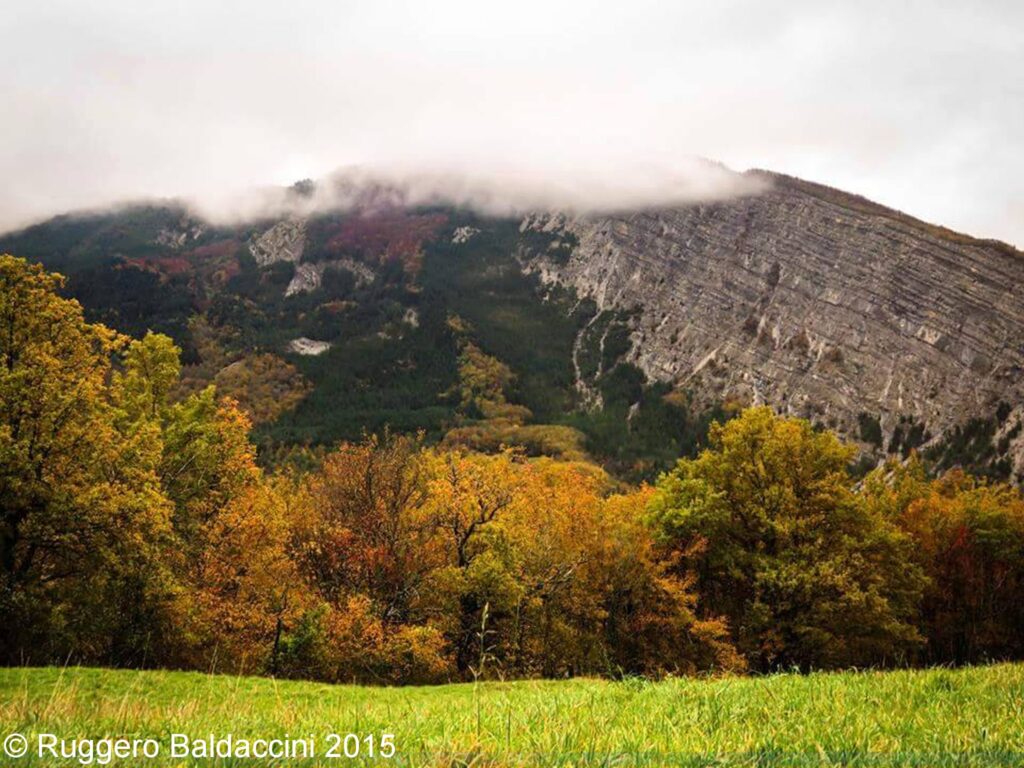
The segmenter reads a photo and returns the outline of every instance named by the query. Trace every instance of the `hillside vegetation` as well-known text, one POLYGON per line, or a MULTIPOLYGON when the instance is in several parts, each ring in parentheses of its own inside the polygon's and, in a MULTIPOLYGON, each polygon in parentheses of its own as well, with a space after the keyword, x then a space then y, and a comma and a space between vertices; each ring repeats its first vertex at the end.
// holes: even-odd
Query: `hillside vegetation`
MULTIPOLYGON (((386 431, 324 450, 313 463, 268 472, 257 465, 249 416, 218 385, 195 387, 183 381, 180 349, 160 333, 132 339, 85 319, 81 305, 58 294, 62 279, 13 256, 2 256, 0 271, 0 659, 12 664, 79 663, 230 671, 329 681, 412 684, 490 678, 661 675, 728 670, 779 671, 1024 659, 1024 502, 1018 489, 953 471, 933 480, 917 456, 878 468, 861 480, 848 471, 857 449, 805 420, 778 417, 767 407, 750 408, 710 427, 707 450, 680 461, 653 486, 624 484, 588 459, 573 431, 529 423, 531 409, 514 401, 510 367, 479 348, 458 315, 445 320, 457 352, 452 404, 459 424, 438 443, 386 431)), ((264 378, 271 366, 237 373, 264 378)))
POLYGON ((574 343, 580 330, 597 318, 593 302, 581 302, 569 291, 543 291, 536 277, 524 275, 516 255, 522 248, 547 251, 551 239, 536 233, 520 233, 515 219, 487 219, 456 209, 392 210, 321 214, 303 225, 301 261, 273 260, 274 252, 255 245, 269 221, 222 228, 193 220, 183 208, 142 206, 104 214, 62 217, 0 238, 0 250, 29 258, 68 276, 61 292, 82 302, 87 318, 140 339, 148 330, 168 335, 182 351, 183 377, 195 389, 215 381, 222 393, 234 396, 255 424, 261 464, 268 465, 311 448, 313 453, 340 440, 359 440, 365 431, 422 432, 430 443, 479 419, 480 413, 460 411, 457 395, 460 357, 468 343, 508 368, 507 398, 519 407, 524 430, 502 430, 500 438, 534 453, 557 453, 567 440, 624 479, 651 479, 682 453, 692 453, 706 435, 710 413, 692 412, 683 393, 667 399, 670 387, 651 383, 625 359, 630 348, 624 319, 608 313, 592 326, 585 353, 600 356, 580 369, 588 386, 603 394, 604 409, 582 409, 573 365, 574 343), (299 268, 321 268, 322 276, 311 289, 288 293, 299 268), (301 336, 331 345, 317 356, 297 354, 288 344, 301 336), (451 231, 462 226, 475 234, 460 243, 452 242, 451 231), (270 384, 247 372, 274 370, 270 384))
MULTIPOLYGON (((1014 376, 1014 344, 995 351, 988 342, 1020 333, 1011 286, 1020 254, 928 226, 851 195, 775 174, 764 175, 774 191, 731 204, 595 219, 585 226, 607 247, 598 248, 556 216, 550 227, 448 207, 411 208, 368 202, 350 210, 223 225, 201 220, 180 204, 138 205, 100 213, 63 216, 0 237, 0 251, 18 254, 68 275, 61 292, 82 302, 87 317, 140 339, 148 330, 169 335, 182 352, 183 385, 194 390, 213 382, 252 418, 260 465, 311 464, 333 444, 385 429, 479 447, 504 443, 538 456, 585 455, 625 482, 652 481, 680 456, 692 457, 705 445, 708 425, 729 415, 732 404, 762 400, 858 441, 860 474, 886 457, 922 448, 940 469, 956 466, 999 480, 1023 478, 1022 412, 1014 376), (505 399, 517 408, 513 424, 459 407, 460 365, 468 344, 508 370, 505 399), (848 333, 888 316, 867 339, 894 332, 880 357, 848 333), (884 384, 891 359, 902 359, 909 399, 892 401, 901 386, 884 384), (935 238, 978 250, 950 262, 934 251, 935 238), (881 259, 863 275, 851 277, 828 266, 834 255, 855 273, 867 258, 881 259), (804 250, 820 242, 827 271, 813 274, 804 250), (912 257, 925 259, 906 274, 884 279, 881 271, 912 257), (942 315, 950 306, 984 328, 972 333, 942 315), (972 290, 941 294, 962 279, 995 291, 982 300, 972 290), (990 364, 1006 368, 1001 378, 970 381, 990 364), (918 272, 946 276, 908 288, 909 276, 918 272), (825 304, 805 304, 807 285, 816 286, 825 304), (883 301, 886 285, 902 286, 901 298, 883 301), (853 315, 834 303, 833 293, 853 302, 853 315), (878 305, 869 313, 858 297, 862 291, 878 305), (862 393, 859 401, 847 398, 850 385, 862 393), (801 306, 785 323, 778 313, 801 306), (813 220, 823 233, 794 222, 813 220), (620 230, 634 236, 612 242, 620 230)), ((301 198, 315 185, 308 181, 290 191, 301 198)))

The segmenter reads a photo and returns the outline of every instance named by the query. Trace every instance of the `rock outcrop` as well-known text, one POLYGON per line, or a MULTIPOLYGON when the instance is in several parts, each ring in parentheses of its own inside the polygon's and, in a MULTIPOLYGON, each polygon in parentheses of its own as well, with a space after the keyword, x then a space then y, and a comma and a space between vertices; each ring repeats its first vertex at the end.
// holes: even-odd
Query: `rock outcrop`
POLYGON ((282 261, 297 263, 301 260, 306 240, 306 226, 303 220, 285 220, 277 223, 261 234, 253 237, 248 243, 250 251, 258 266, 263 267, 282 261))
POLYGON ((304 292, 311 292, 320 287, 325 270, 346 270, 352 273, 357 287, 361 287, 373 282, 376 276, 372 269, 366 265, 348 257, 343 257, 335 260, 324 262, 303 263, 298 265, 294 275, 286 289, 285 296, 290 296, 304 292))
POLYGON ((995 436, 994 443, 999 453, 1004 457, 1008 464, 1010 481, 1024 486, 1024 404, 1013 409, 1000 427, 995 436))
POLYGON ((708 401, 732 398, 766 403, 860 438, 865 418, 879 422, 886 443, 901 420, 923 425, 922 434, 933 437, 970 418, 990 418, 999 403, 1024 404, 1024 254, 1002 243, 978 240, 921 222, 853 195, 780 175, 754 172, 771 184, 763 193, 726 202, 603 216, 534 215, 524 219, 521 228, 579 240, 569 255, 555 258, 543 249, 521 253, 524 269, 538 273, 544 281, 569 285, 604 309, 632 311, 633 360, 651 379, 671 381, 708 401))
POLYGON ((186 215, 182 217, 175 227, 162 227, 155 237, 155 243, 175 250, 184 248, 198 240, 206 231, 206 226, 186 215))
POLYGON ((316 340, 305 337, 300 337, 290 341, 288 345, 288 351, 301 355, 310 356, 316 356, 322 354, 331 348, 331 343, 326 341, 316 340))
POLYGON ((474 236, 480 232, 480 230, 471 226, 463 226, 455 228, 451 241, 454 244, 462 244, 467 242, 474 236))
POLYGON ((294 274, 285 291, 286 297, 301 293, 310 292, 317 289, 321 285, 323 270, 323 264, 313 263, 304 263, 297 266, 294 274))

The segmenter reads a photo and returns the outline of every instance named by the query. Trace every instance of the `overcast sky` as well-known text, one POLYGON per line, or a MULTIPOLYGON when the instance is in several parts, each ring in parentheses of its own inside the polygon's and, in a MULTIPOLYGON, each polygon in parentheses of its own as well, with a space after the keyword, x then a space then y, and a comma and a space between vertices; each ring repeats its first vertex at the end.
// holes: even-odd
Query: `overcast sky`
POLYGON ((507 179, 548 189, 601 190, 604 197, 691 182, 688 159, 700 155, 736 168, 763 167, 829 183, 947 226, 1024 245, 1024 2, 730 2, 530 2, 348 2, 341 0, 271 2, 52 0, 3 0, 0 27, 0 229, 49 214, 143 196, 187 196, 212 206, 248 188, 321 176, 343 165, 464 174, 500 187, 507 179))

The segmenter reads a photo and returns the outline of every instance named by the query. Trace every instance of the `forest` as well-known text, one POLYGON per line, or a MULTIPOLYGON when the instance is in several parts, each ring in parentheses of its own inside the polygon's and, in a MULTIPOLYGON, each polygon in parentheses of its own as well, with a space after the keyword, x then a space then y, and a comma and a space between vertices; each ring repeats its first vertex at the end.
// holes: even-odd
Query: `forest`
POLYGON ((507 434, 536 427, 506 396, 511 372, 460 334, 460 318, 446 319, 458 350, 457 411, 475 417, 440 441, 384 428, 271 470, 257 462, 250 415, 238 401, 184 381, 181 351, 168 336, 150 332, 131 338, 86 317, 79 302, 61 296, 62 278, 17 257, 0 258, 0 660, 6 665, 67 663, 238 672, 338 682, 403 684, 514 677, 623 676, 960 664, 1024 657, 1024 500, 1017 488, 951 468, 940 475, 912 450, 904 461, 890 460, 862 477, 851 472, 858 450, 827 430, 753 406, 711 425, 705 448, 646 483, 632 484, 592 462, 567 428, 546 427, 529 452, 507 434))

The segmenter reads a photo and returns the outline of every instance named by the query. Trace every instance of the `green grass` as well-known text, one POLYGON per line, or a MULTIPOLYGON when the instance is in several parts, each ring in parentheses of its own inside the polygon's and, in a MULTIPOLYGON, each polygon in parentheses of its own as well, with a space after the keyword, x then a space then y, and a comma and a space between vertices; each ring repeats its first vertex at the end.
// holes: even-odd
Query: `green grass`
MULTIPOLYGON (((576 680, 452 685, 439 687, 374 688, 172 672, 141 672, 88 669, 0 669, 0 738, 17 731, 34 740, 39 733, 53 733, 60 738, 151 737, 164 740, 162 755, 168 755, 170 733, 233 735, 237 738, 315 735, 317 760, 283 760, 278 765, 353 765, 361 761, 323 758, 327 733, 392 734, 399 753, 384 764, 425 766, 718 765, 783 766, 853 765, 858 766, 1024 765, 1024 665, 999 665, 965 669, 770 676, 761 678, 679 679, 661 682, 576 680)), ((268 765, 264 760, 229 759, 214 761, 173 760, 176 765, 268 765)), ((4 765, 55 765, 60 761, 27 757, 4 765)), ((116 761, 112 764, 169 765, 173 761, 116 761)))

